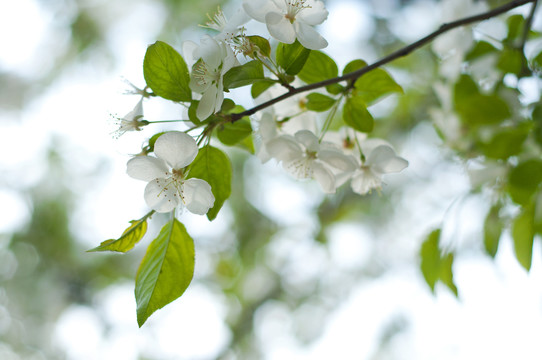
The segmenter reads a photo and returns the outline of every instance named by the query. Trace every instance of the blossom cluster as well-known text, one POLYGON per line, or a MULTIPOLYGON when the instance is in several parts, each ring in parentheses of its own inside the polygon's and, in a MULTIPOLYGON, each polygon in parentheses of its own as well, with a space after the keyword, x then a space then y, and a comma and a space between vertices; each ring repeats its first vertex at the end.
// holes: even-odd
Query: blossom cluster
MULTIPOLYGON (((350 181, 352 190, 362 195, 381 188, 383 175, 400 171, 408 166, 408 161, 396 155, 392 145, 383 140, 367 138, 365 134, 346 127, 338 132, 328 131, 328 127, 320 123, 316 113, 308 110, 303 106, 305 99, 299 96, 292 96, 274 107, 269 107, 252 118, 253 126, 256 130, 257 154, 264 163, 272 158, 281 163, 284 169, 298 179, 314 179, 325 193, 334 193, 338 187, 350 181)), ((306 49, 317 50, 327 47, 327 42, 314 28, 326 20, 328 13, 322 0, 244 0, 242 6, 229 18, 220 9, 206 26, 216 32, 214 36, 206 35, 198 43, 187 41, 182 44, 183 58, 189 70, 189 88, 196 103, 195 115, 199 123, 204 123, 221 110, 224 102, 225 83, 224 76, 232 69, 248 58, 261 62, 275 75, 280 76, 270 68, 269 54, 256 53, 249 37, 245 35, 247 23, 252 20, 266 24, 270 37, 284 44, 292 44, 297 41, 306 49)), ((146 154, 132 158, 127 165, 127 172, 131 177, 148 182, 144 197, 147 205, 157 212, 169 212, 180 207, 196 214, 206 214, 215 202, 213 190, 206 180, 189 177, 190 167, 198 152, 198 146, 193 137, 183 132, 176 131, 160 135, 154 145, 154 157, 146 154)), ((120 120, 119 134, 132 130, 139 130, 151 122, 143 120, 142 100, 150 95, 146 89, 136 91, 142 97, 134 109, 120 120)), ((259 101, 275 97, 289 85, 282 82, 282 88, 278 85, 272 86, 259 96, 259 101)))

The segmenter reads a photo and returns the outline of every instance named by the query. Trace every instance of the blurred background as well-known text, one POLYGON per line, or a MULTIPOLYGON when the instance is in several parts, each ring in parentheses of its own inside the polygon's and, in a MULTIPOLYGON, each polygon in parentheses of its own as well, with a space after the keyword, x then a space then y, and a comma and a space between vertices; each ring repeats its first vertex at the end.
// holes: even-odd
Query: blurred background
MULTIPOLYGON (((125 161, 140 150, 147 136, 175 127, 166 125, 114 138, 114 117, 128 113, 140 98, 123 94, 143 85, 142 64, 147 45, 161 39, 180 50, 183 40, 197 40, 207 31, 201 27, 220 5, 230 15, 240 5, 240 1, 126 0, 21 0, 0 2, 0 129, 3 150, 0 155, 0 360, 33 359, 120 359, 125 360, 208 359, 540 359, 542 355, 542 273, 539 242, 535 242, 533 265, 529 274, 515 260, 509 235, 505 234, 495 259, 486 256, 482 247, 482 226, 492 195, 472 182, 467 165, 444 146, 429 118, 428 110, 439 106, 431 88, 438 74, 438 60, 428 46, 387 67, 405 90, 405 96, 388 98, 372 109, 377 116, 376 135, 388 139, 411 165, 403 173, 386 177, 383 192, 360 197, 345 187, 332 196, 324 196, 314 182, 295 182, 275 164, 262 162, 240 149, 227 149, 234 163, 233 194, 215 221, 183 213, 181 219, 196 242, 196 268, 194 281, 181 298, 153 315, 141 330, 137 325, 133 292, 135 272, 146 247, 142 245, 125 255, 84 252, 106 239, 119 237, 130 220, 139 218, 147 212, 142 196, 144 184, 125 176, 125 161), (454 271, 459 297, 439 285, 433 295, 419 271, 419 250, 424 238, 436 227, 443 227, 443 246, 456 252, 454 271)), ((330 18, 319 29, 331 45, 325 50, 341 67, 356 57, 371 62, 437 29, 444 17, 440 1, 374 0, 326 0, 330 18)), ((146 119, 175 119, 182 116, 182 108, 158 99, 144 103, 146 119)), ((155 233, 165 219, 155 216, 148 233, 155 233)), ((234 95, 247 107, 251 98, 241 91, 234 95)), ((534 26, 541 29, 541 16, 536 16, 534 26)))

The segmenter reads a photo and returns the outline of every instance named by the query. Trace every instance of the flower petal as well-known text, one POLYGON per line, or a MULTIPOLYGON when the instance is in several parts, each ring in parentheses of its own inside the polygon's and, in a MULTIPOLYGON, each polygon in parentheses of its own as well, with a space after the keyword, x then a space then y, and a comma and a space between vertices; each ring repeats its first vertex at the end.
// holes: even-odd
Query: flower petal
POLYGON ((201 40, 197 53, 209 68, 215 70, 218 68, 222 61, 222 53, 224 49, 221 46, 217 41, 208 35, 205 35, 201 40))
POLYGON ((296 34, 299 41, 305 48, 313 50, 318 50, 327 47, 328 43, 314 28, 300 21, 296 21, 294 24, 296 34))
POLYGON ((177 131, 171 131, 173 132, 168 132, 162 135, 157 139, 154 147, 154 151, 157 157, 165 161, 174 169, 182 169, 192 162, 196 156, 198 151, 198 147, 195 140, 189 135, 185 133, 177 131))
POLYGON ((283 43, 290 44, 294 43, 296 36, 296 32, 293 25, 286 17, 281 14, 277 12, 269 12, 265 17, 266 24, 269 32, 271 36, 283 43))
POLYGON ((275 4, 271 1, 267 0, 243 0, 243 8, 249 16, 258 21, 264 23, 266 22, 265 18, 266 14, 272 11, 277 11, 278 9, 275 4))
POLYGON ((189 211, 195 214, 202 215, 206 214, 210 208, 214 205, 215 198, 212 192, 211 187, 206 181, 195 178, 191 178, 183 182, 182 192, 184 204, 189 211))
POLYGON ((295 133, 295 139, 300 143, 309 151, 313 152, 317 152, 320 148, 318 139, 315 134, 308 130, 301 130, 295 133))
POLYGON ((374 149, 369 155, 366 162, 366 165, 370 165, 372 169, 382 174, 400 172, 408 166, 408 161, 403 158, 396 156, 395 151, 390 147, 385 145, 381 145, 374 149))
POLYGON ((318 1, 308 1, 307 3, 308 7, 299 12, 296 18, 298 20, 312 26, 321 24, 326 20, 328 16, 328 12, 325 8, 324 2, 316 0, 318 1))
POLYGON ((148 206, 157 212, 164 213, 174 210, 180 203, 180 197, 176 188, 171 178, 165 179, 154 179, 147 184, 144 194, 144 198, 148 206))
POLYGON ((304 156, 304 151, 294 137, 290 135, 283 135, 275 138, 266 143, 266 147, 268 152, 272 157, 282 161, 289 162, 300 158, 304 156))
POLYGON ((127 174, 131 177, 140 180, 146 181, 150 181, 157 178, 164 178, 170 175, 169 173, 167 165, 165 161, 154 157, 148 156, 136 156, 128 161, 127 166, 127 174))
POLYGON ((335 182, 335 178, 332 172, 328 169, 321 163, 317 161, 313 161, 312 166, 313 178, 317 181, 320 186, 325 193, 335 193, 336 189, 335 182))
POLYGON ((358 166, 356 158, 351 155, 349 156, 345 155, 342 151, 334 149, 325 149, 318 152, 318 158, 325 163, 330 166, 336 169, 340 170, 344 172, 353 172, 358 166))
POLYGON ((382 183, 380 178, 369 169, 361 169, 355 173, 352 178, 351 185, 353 191, 361 195, 364 195, 368 193, 373 189, 379 189, 382 183))
POLYGON ((203 94, 198 105, 196 112, 196 116, 202 121, 206 119, 214 113, 216 107, 218 91, 217 87, 215 85, 211 85, 203 94))

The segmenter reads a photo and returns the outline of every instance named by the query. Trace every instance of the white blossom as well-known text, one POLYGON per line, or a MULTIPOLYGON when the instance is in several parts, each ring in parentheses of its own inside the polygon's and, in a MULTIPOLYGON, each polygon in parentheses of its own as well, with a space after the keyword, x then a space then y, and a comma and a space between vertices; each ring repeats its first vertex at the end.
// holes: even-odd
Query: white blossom
POLYGON ((142 107, 143 98, 141 98, 139 102, 135 105, 134 109, 121 118, 117 118, 119 127, 114 133, 115 137, 119 137, 125 133, 129 131, 140 131, 142 127, 148 124, 148 121, 142 120, 143 116, 143 105, 142 107))
POLYGON ((215 200, 210 186, 206 181, 195 178, 186 179, 185 169, 196 157, 198 150, 195 140, 190 136, 182 132, 172 131, 162 135, 155 141, 154 150, 156 157, 148 156, 136 156, 127 162, 127 175, 139 180, 148 181, 144 194, 147 205, 156 211, 162 213, 169 212, 178 207, 186 207, 190 212, 201 215, 205 214, 213 205, 215 200))
POLYGON ((288 135, 281 135, 269 141, 266 145, 268 153, 274 158, 282 162, 283 168, 297 179, 313 178, 318 182, 324 192, 329 193, 334 193, 337 186, 334 172, 344 172, 349 173, 353 172, 356 167, 356 162, 354 158, 344 155, 341 151, 330 144, 326 143, 320 143, 315 134, 308 130, 299 130, 294 136, 288 135))
POLYGON ((400 172, 408 166, 408 161, 401 157, 397 156, 394 149, 386 141, 379 139, 369 139, 364 141, 361 145, 365 158, 360 167, 356 170, 352 176, 351 185, 353 191, 359 194, 363 195, 368 193, 374 189, 380 189, 382 185, 382 177, 384 174, 400 172))
MULTIPOLYGON (((192 57, 199 60, 194 64, 191 76, 190 88, 196 92, 202 94, 196 113, 197 119, 204 120, 214 113, 220 110, 224 97, 223 77, 225 73, 238 63, 230 46, 224 43, 216 40, 209 36, 205 36, 201 41, 200 45, 193 49, 192 57)), ((189 47, 185 45, 185 49, 189 47)))
POLYGON ((220 41, 231 41, 240 33, 242 28, 241 26, 250 20, 250 18, 243 9, 244 8, 239 8, 237 12, 228 19, 220 8, 219 8, 216 14, 212 17, 208 16, 210 21, 206 23, 206 27, 213 29, 219 32, 214 38, 220 41))
POLYGON ((247 14, 259 22, 266 23, 268 30, 272 37, 284 43, 291 44, 297 39, 305 48, 316 50, 324 48, 329 44, 313 27, 322 23, 327 19, 328 13, 322 1, 318 0, 244 0, 243 6, 247 14))

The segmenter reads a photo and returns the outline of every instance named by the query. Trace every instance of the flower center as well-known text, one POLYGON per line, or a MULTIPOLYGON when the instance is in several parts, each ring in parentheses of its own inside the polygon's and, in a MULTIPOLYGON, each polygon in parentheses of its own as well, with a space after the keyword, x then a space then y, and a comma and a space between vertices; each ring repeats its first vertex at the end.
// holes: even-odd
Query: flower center
POLYGON ((221 72, 220 74, 220 69, 213 69, 209 68, 207 64, 203 60, 199 60, 195 65, 192 73, 198 84, 201 85, 213 84, 217 82, 220 78, 221 72))
POLYGON ((310 6, 306 5, 305 6, 306 0, 285 0, 286 6, 286 11, 285 18, 289 20, 291 24, 292 23, 294 22, 298 13, 302 10, 308 8, 310 8, 310 6))

